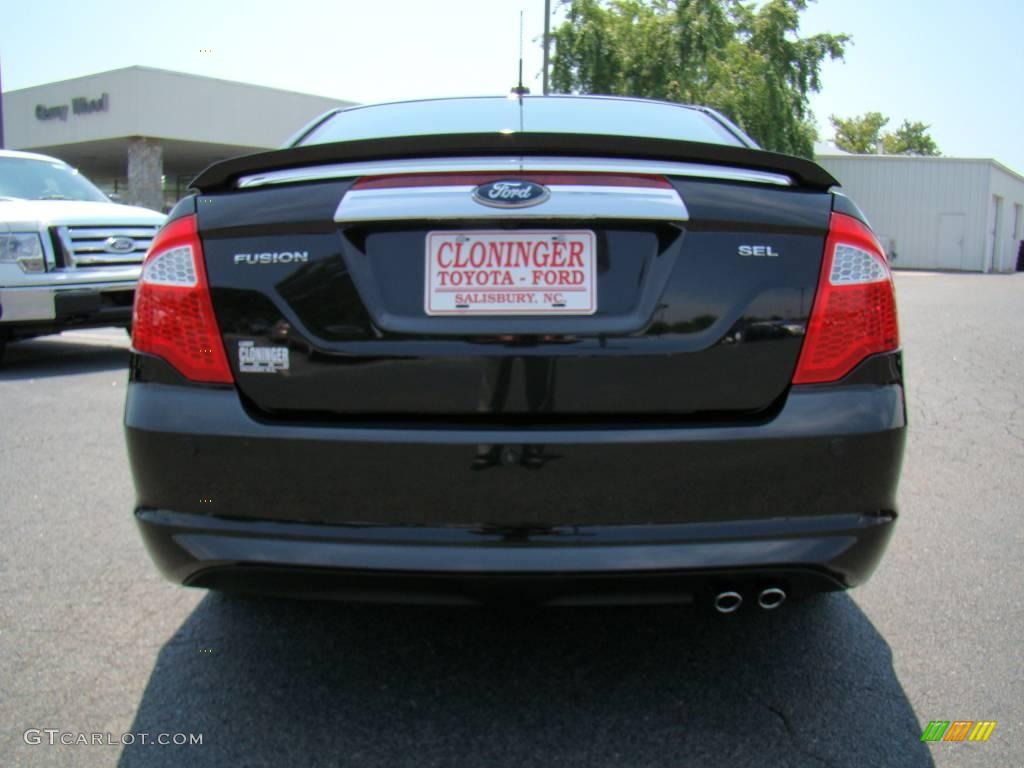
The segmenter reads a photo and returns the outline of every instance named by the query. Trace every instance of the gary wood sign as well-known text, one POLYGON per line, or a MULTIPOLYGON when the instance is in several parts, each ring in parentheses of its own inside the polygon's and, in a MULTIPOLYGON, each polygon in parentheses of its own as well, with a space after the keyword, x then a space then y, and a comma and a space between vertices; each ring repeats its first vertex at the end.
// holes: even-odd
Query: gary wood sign
POLYGON ((91 99, 83 97, 72 98, 70 106, 66 104, 54 106, 37 105, 35 109, 35 115, 38 120, 43 121, 58 119, 66 122, 69 110, 76 115, 83 115, 98 112, 109 112, 109 97, 108 93, 103 93, 99 98, 91 99))

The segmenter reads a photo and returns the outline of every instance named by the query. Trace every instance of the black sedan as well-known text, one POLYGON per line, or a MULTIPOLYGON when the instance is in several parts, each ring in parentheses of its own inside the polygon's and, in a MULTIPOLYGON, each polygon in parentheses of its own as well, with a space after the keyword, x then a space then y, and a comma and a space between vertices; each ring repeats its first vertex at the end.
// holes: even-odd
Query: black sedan
POLYGON ((764 151, 727 119, 710 109, 623 98, 516 96, 415 101, 335 110, 312 123, 285 149, 232 159, 210 167, 193 182, 199 193, 180 201, 148 253, 136 298, 125 432, 137 493, 135 516, 153 559, 168 578, 190 586, 348 599, 473 603, 495 599, 551 604, 701 601, 726 614, 746 605, 775 609, 790 595, 855 586, 870 577, 892 534, 906 422, 894 292, 887 260, 863 215, 824 170, 810 161, 764 151))

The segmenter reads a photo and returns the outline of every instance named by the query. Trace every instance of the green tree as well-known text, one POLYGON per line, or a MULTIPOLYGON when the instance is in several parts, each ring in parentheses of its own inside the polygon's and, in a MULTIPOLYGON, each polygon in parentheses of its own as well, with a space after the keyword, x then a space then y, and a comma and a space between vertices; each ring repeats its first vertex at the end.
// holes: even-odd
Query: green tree
POLYGON ((877 153, 880 145, 882 128, 890 121, 879 112, 869 112, 862 116, 847 118, 842 118, 831 114, 830 119, 835 131, 835 144, 839 149, 856 154, 872 154, 877 153))
POLYGON ((736 0, 563 0, 567 18, 553 33, 552 90, 564 93, 597 93, 646 97, 711 106, 723 112, 767 149, 811 157, 815 135, 808 94, 821 90, 820 69, 825 58, 841 59, 849 36, 825 34, 799 38, 800 14, 811 0, 767 0, 759 3, 736 0))
POLYGON ((874 154, 881 151, 886 154, 907 155, 936 156, 941 154, 935 142, 928 133, 929 126, 921 122, 904 121, 896 131, 883 133, 882 129, 889 123, 889 119, 878 112, 868 112, 863 115, 850 118, 841 118, 835 115, 830 117, 835 133, 835 143, 840 149, 857 154, 874 154))
POLYGON ((939 156, 941 153, 936 143, 928 133, 929 126, 921 122, 912 122, 905 120, 895 132, 886 134, 882 138, 884 151, 888 154, 894 154, 928 156, 939 156))

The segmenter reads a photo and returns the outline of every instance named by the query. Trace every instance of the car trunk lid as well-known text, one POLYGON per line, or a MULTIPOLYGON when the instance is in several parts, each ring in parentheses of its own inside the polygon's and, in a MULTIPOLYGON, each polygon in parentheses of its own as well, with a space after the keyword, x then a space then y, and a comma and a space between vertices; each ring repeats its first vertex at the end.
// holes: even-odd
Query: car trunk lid
MULTIPOLYGON (((805 185, 772 183, 725 168, 717 179, 706 165, 702 176, 686 165, 634 160, 610 173, 600 162, 571 158, 572 178, 558 178, 552 157, 534 165, 518 157, 482 159, 496 170, 465 175, 466 160, 452 159, 445 172, 380 173, 213 191, 198 198, 199 222, 214 306, 238 387, 251 406, 271 418, 387 420, 450 419, 526 423, 565 420, 750 418, 776 407, 789 387, 815 291, 828 224, 831 195, 805 185), (507 309, 481 314, 478 294, 515 295, 508 285, 466 286, 468 312, 431 312, 438 245, 456 244, 499 243, 498 260, 520 244, 562 238, 571 244, 589 241, 587 299, 595 302, 558 313, 557 289, 539 314, 507 309), (528 208, 504 209, 475 203, 472 191, 502 179, 545 186, 551 199, 528 208)), ((530 279, 531 266, 511 273, 513 282, 530 279)), ((568 269, 569 249, 555 272, 568 269)))

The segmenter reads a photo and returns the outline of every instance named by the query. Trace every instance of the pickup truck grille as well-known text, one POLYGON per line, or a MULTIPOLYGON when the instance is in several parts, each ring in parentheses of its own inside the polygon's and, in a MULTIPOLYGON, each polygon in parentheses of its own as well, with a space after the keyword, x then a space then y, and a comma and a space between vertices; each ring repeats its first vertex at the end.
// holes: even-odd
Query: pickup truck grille
POLYGON ((87 226, 56 226, 54 234, 62 252, 65 268, 84 268, 141 263, 159 227, 140 225, 91 225, 87 226))

